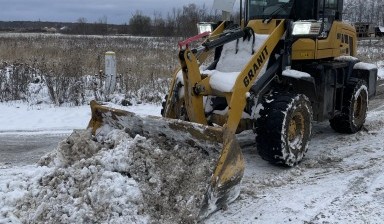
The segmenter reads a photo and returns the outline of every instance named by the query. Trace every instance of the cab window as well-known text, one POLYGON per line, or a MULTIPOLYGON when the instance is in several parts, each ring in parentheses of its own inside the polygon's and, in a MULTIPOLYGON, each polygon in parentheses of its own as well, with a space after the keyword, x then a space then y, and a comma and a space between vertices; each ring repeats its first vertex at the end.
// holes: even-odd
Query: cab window
MULTIPOLYGON (((336 11, 337 7, 337 0, 325 0, 325 8, 330 9, 335 9, 336 11)), ((323 8, 323 5, 324 1, 320 0, 320 8, 323 8)))

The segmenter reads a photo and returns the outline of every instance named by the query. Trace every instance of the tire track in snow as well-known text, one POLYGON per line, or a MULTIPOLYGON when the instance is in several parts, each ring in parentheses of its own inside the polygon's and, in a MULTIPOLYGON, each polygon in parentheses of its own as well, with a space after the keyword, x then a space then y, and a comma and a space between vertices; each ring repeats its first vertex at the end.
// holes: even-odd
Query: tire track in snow
POLYGON ((369 111, 364 131, 351 135, 347 135, 335 133, 326 122, 314 125, 314 135, 307 154, 302 163, 296 167, 288 169, 273 166, 264 161, 257 155, 255 145, 243 149, 246 165, 245 175, 242 184, 242 193, 239 199, 229 206, 227 211, 218 212, 208 219, 207 223, 322 223, 348 222, 353 223, 380 223, 384 218, 384 212, 381 208, 384 203, 384 187, 381 186, 384 181, 384 169, 382 165, 384 161, 384 122, 380 120, 384 115, 383 111, 369 111))
POLYGON ((384 169, 380 168, 376 168, 382 164, 382 160, 374 162, 377 164, 366 170, 357 171, 356 176, 349 181, 348 187, 341 196, 335 197, 333 201, 329 204, 327 206, 325 210, 320 212, 309 221, 313 223, 341 222, 348 223, 379 223, 384 220, 384 216, 381 209, 384 202, 384 190, 380 187, 375 187, 377 181, 381 179, 384 169))

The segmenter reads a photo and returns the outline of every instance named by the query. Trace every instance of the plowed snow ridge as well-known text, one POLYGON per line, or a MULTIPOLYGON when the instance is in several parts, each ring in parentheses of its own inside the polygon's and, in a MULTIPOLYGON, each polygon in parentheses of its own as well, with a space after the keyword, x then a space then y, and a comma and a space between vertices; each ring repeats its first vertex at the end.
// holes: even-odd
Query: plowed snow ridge
POLYGON ((147 138, 139 135, 131 136, 124 131, 103 127, 104 133, 99 133, 95 140, 89 130, 76 130, 65 140, 61 142, 56 150, 41 159, 34 175, 22 181, 14 179, 1 188, 1 195, 3 199, 5 208, 1 209, 0 223, 11 221, 26 223, 147 223, 153 222, 168 223, 194 223, 198 216, 203 196, 207 188, 212 170, 218 154, 211 151, 213 155, 207 155, 208 151, 198 147, 196 143, 174 142, 165 136, 147 138), (18 198, 11 196, 15 192, 19 194, 18 198))

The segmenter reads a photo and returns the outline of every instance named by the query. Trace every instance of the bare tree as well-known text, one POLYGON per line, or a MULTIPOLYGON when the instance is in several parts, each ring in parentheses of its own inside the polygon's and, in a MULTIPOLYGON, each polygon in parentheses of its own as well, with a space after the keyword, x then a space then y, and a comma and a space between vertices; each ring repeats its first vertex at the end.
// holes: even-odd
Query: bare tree
POLYGON ((147 16, 143 15, 141 11, 136 11, 136 12, 131 18, 129 21, 130 28, 133 35, 149 35, 151 32, 151 18, 147 16))
POLYGON ((369 22, 375 25, 384 25, 384 4, 383 0, 346 0, 344 4, 344 19, 348 20, 354 23, 357 22, 369 22))
POLYGON ((154 12, 153 18, 153 22, 152 24, 154 29, 152 34, 156 36, 166 36, 170 34, 168 32, 167 34, 166 26, 166 22, 163 18, 161 12, 155 11, 154 12))
POLYGON ((99 34, 106 35, 108 34, 108 21, 107 16, 104 15, 103 17, 99 18, 97 22, 95 23, 94 32, 95 34, 99 34))
POLYGON ((87 19, 83 17, 80 17, 77 21, 77 25, 74 29, 75 32, 83 34, 87 34, 88 31, 87 26, 87 19))

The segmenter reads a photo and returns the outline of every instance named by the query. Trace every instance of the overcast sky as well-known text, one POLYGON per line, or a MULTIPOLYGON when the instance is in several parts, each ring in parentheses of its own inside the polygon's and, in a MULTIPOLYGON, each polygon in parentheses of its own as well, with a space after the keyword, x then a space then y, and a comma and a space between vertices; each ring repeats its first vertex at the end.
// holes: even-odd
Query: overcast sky
POLYGON ((158 11, 162 13, 163 17, 174 8, 182 8, 182 6, 194 3, 199 6, 204 6, 208 9, 212 9, 213 1, 215 0, 0 0, 1 4, 0 21, 7 21, 28 20, 37 21, 52 21, 75 22, 78 18, 82 17, 86 18, 88 22, 94 22, 106 16, 108 23, 122 24, 128 22, 130 17, 138 10, 144 14, 149 16, 153 15, 154 11, 158 11))

